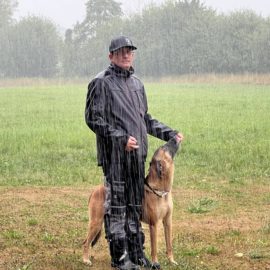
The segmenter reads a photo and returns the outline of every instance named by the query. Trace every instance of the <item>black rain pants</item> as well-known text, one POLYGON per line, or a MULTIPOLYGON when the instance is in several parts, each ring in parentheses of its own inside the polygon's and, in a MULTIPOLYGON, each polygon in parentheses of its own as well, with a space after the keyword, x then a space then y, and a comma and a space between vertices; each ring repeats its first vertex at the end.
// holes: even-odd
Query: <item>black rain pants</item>
POLYGON ((142 212, 142 202, 144 195, 144 182, 145 164, 137 159, 133 155, 129 155, 127 159, 122 163, 114 163, 109 165, 104 168, 106 193, 105 208, 105 215, 104 219, 105 223, 105 229, 106 237, 109 243, 110 251, 113 262, 117 263, 122 256, 127 253, 132 261, 136 263, 139 258, 144 258, 144 234, 141 226, 140 219, 142 212))

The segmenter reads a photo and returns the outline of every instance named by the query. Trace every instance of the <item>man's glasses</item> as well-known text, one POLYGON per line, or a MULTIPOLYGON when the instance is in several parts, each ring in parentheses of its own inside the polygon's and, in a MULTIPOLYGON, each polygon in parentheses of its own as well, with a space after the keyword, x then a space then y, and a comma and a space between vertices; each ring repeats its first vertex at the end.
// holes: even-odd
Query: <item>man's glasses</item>
POLYGON ((134 54, 134 51, 129 48, 121 48, 112 53, 118 56, 123 56, 127 55, 130 56, 134 54))

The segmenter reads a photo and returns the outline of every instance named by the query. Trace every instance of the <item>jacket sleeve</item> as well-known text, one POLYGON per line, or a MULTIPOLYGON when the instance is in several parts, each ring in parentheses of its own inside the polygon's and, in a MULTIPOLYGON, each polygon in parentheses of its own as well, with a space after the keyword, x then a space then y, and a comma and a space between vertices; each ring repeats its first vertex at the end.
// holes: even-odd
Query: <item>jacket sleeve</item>
POLYGON ((148 112, 148 107, 146 95, 145 90, 143 91, 144 95, 144 99, 145 113, 144 118, 146 125, 147 129, 147 133, 158 138, 162 140, 167 141, 174 137, 178 132, 177 130, 174 130, 169 127, 166 125, 153 118, 152 117, 148 112))
POLYGON ((106 116, 106 100, 108 100, 106 94, 106 86, 104 80, 99 78, 95 78, 88 86, 88 91, 86 101, 85 115, 85 119, 86 123, 92 131, 96 133, 100 137, 109 139, 113 142, 118 142, 119 144, 126 145, 128 139, 128 135, 123 131, 115 129, 112 125, 110 125, 106 119, 109 116, 106 116))

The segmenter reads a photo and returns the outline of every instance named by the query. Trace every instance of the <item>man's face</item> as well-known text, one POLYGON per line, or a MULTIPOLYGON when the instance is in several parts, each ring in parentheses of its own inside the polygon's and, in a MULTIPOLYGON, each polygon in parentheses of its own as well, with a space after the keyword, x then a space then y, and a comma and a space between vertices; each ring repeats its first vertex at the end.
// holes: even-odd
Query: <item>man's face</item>
POLYGON ((132 66, 134 57, 134 52, 128 47, 123 47, 109 54, 110 61, 114 64, 124 69, 129 70, 130 67, 132 66))

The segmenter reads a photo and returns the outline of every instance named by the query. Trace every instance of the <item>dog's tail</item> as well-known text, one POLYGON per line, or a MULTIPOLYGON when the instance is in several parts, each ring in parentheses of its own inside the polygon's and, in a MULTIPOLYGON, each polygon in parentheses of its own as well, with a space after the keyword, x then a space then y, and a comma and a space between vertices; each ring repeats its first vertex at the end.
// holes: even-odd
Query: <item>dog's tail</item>
POLYGON ((101 235, 101 229, 97 234, 94 239, 91 243, 91 247, 95 247, 94 246, 98 241, 101 235))

